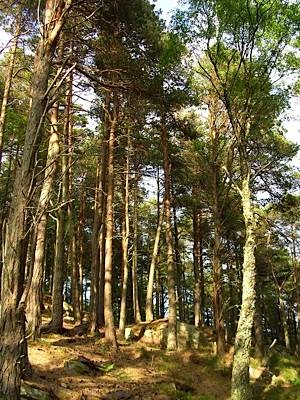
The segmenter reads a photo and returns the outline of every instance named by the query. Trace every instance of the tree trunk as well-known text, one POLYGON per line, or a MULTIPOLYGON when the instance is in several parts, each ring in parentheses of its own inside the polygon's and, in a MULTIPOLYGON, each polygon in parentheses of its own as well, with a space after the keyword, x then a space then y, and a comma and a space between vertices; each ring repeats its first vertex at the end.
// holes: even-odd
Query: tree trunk
POLYGON ((114 348, 118 347, 116 336, 112 304, 112 281, 113 259, 113 244, 114 222, 113 206, 114 188, 114 157, 115 133, 117 122, 117 98, 116 94, 113 94, 112 105, 111 103, 106 111, 109 115, 109 132, 108 149, 107 172, 107 191, 106 214, 106 228, 105 251, 105 270, 104 293, 104 307, 105 329, 105 338, 114 348), (111 112, 110 107, 114 108, 111 112))
POLYGON ((83 291, 83 271, 84 249, 84 236, 85 216, 86 194, 86 184, 85 180, 86 174, 84 173, 81 178, 82 179, 81 184, 80 201, 79 222, 77 232, 77 241, 78 255, 77 259, 79 275, 79 285, 80 307, 80 311, 82 315, 84 310, 83 291))
POLYGON ((237 296, 235 283, 234 283, 236 279, 236 274, 234 268, 232 267, 230 263, 228 263, 227 266, 228 277, 229 295, 229 302, 230 300, 228 312, 227 329, 226 327, 227 333, 227 343, 231 344, 234 340, 236 332, 237 318, 237 304, 239 304, 239 299, 238 301, 239 296, 237 296))
MULTIPOLYGON (((104 259, 103 254, 104 253, 103 249, 105 217, 105 213, 104 206, 107 200, 105 196, 106 190, 105 180, 107 173, 107 138, 103 137, 101 141, 101 146, 97 172, 97 173, 94 208, 94 217, 91 243, 92 247, 91 274, 91 286, 90 309, 90 320, 89 331, 92 333, 97 331, 100 326, 104 321, 104 316, 100 317, 100 307, 103 308, 103 290, 104 278, 103 274, 104 270, 103 263, 104 259)), ((107 125, 107 119, 103 122, 107 125)), ((107 96, 106 103, 108 102, 108 94, 107 96)))
POLYGON ((141 322, 141 317, 139 303, 138 288, 137 275, 138 253, 138 214, 137 203, 138 179, 138 175, 136 174, 134 185, 133 211, 133 239, 132 262, 132 287, 133 305, 134 319, 135 323, 141 322))
MULTIPOLYGON (((147 287, 146 304, 146 321, 153 321, 153 309, 152 311, 153 303, 153 292, 154 284, 155 270, 156 268, 159 249, 159 244, 164 215, 164 210, 163 205, 159 213, 158 221, 155 239, 153 249, 151 263, 150 267, 147 287)), ((159 299, 156 301, 159 306, 159 299)), ((158 288, 158 281, 157 286, 158 288)))
POLYGON ((169 156, 168 134, 165 126, 163 124, 161 131, 161 138, 163 154, 164 180, 165 189, 164 200, 165 217, 166 227, 167 258, 167 272, 168 290, 169 306, 167 346, 168 350, 175 350, 177 347, 177 322, 176 301, 175 278, 174 251, 171 215, 171 162, 169 156))
POLYGON ((123 271, 122 288, 121 299, 120 314, 119 327, 120 333, 124 336, 125 332, 126 316, 126 309, 127 291, 129 270, 128 259, 128 250, 130 229, 129 218, 129 183, 130 161, 131 144, 130 137, 130 133, 128 129, 127 136, 127 151, 125 167, 124 176, 125 174, 125 182, 123 194, 123 198, 124 210, 122 226, 122 263, 123 271))
POLYGON ((194 322, 196 327, 199 327, 203 325, 203 320, 202 316, 203 308, 204 281, 203 272, 203 253, 202 246, 201 223, 201 211, 196 207, 193 212, 193 235, 194 239, 193 250, 194 277, 195 281, 194 290, 194 322))
POLYGON ((279 290, 278 293, 278 303, 280 312, 280 316, 283 330, 285 343, 286 348, 290 353, 291 351, 291 344, 289 331, 288 318, 287 307, 284 301, 281 290, 279 290))
POLYGON ((213 253, 212 265, 213 269, 213 300, 214 322, 216 334, 217 350, 217 354, 223 356, 225 349, 225 332, 223 312, 222 308, 223 306, 223 301, 222 297, 223 287, 222 266, 221 259, 221 225, 219 201, 219 166, 217 162, 218 154, 217 150, 218 138, 218 134, 211 127, 212 145, 212 166, 211 170, 212 178, 212 202, 213 218, 214 230, 213 253))
POLYGON ((44 180, 39 200, 38 209, 38 221, 36 227, 36 242, 34 254, 34 262, 33 266, 32 277, 29 281, 30 284, 27 298, 25 293, 27 328, 27 334, 35 338, 40 336, 41 312, 41 305, 42 301, 41 294, 43 273, 46 233, 47 219, 47 209, 51 196, 52 187, 59 153, 58 134, 58 104, 56 103, 52 108, 50 116, 51 128, 44 180))
POLYGON ((255 310, 255 225, 255 221, 251 199, 250 182, 250 173, 243 179, 241 192, 243 213, 246 232, 246 239, 244 247, 243 276, 242 302, 235 342, 235 351, 233 363, 231 395, 231 400, 248 400, 252 399, 249 381, 249 367, 251 343, 253 322, 255 310))
POLYGON ((256 287, 256 305, 254 319, 254 325, 255 343, 256 355, 259 359, 263 359, 265 355, 265 349, 263 325, 262 314, 262 310, 261 306, 262 302, 261 293, 261 285, 258 279, 257 278, 256 287))
MULTIPOLYGON (((101 218, 101 195, 100 197, 101 189, 101 176, 100 169, 103 168, 103 164, 99 157, 97 169, 96 180, 95 196, 94 207, 94 216, 92 233, 91 240, 91 272, 90 295, 90 312, 89 331, 92 333, 97 331, 98 327, 97 312, 98 314, 99 288, 99 266, 100 262, 99 255, 99 234, 102 221, 101 218)), ((102 149, 104 145, 102 140, 102 149)))
POLYGON ((61 205, 58 211, 56 221, 56 231, 55 254, 53 273, 52 298, 52 316, 51 321, 49 325, 49 330, 58 333, 63 333, 63 289, 65 273, 64 272, 65 259, 64 254, 64 245, 65 247, 64 238, 64 229, 66 217, 66 210, 64 205, 61 205))
POLYGON ((3 141, 3 137, 4 133, 6 116, 7 112, 7 106, 12 82, 16 53, 18 45, 18 41, 21 33, 22 24, 21 23, 21 18, 17 16, 16 26, 13 39, 12 44, 7 71, 5 79, 4 92, 3 91, 2 103, 0 113, 0 171, 1 173, 2 165, 3 141))
POLYGON ((45 6, 45 12, 44 31, 37 48, 34 65, 32 87, 31 91, 32 99, 26 131, 22 160, 16 174, 13 191, 11 206, 8 218, 4 256, 4 262, 2 274, 2 280, 0 320, 0 398, 19 400, 20 396, 20 372, 19 364, 20 360, 21 344, 25 339, 24 335, 25 329, 24 304, 19 302, 22 296, 21 289, 23 285, 24 275, 21 274, 22 268, 21 262, 22 244, 25 233, 26 210, 32 195, 32 181, 34 173, 34 166, 39 145, 42 138, 41 128, 47 105, 46 94, 52 57, 59 33, 62 27, 72 0, 65 2, 58 13, 56 1, 48 0, 45 6), (56 17, 55 21, 52 20, 54 13, 56 17))
MULTIPOLYGON (((67 177, 68 193, 67 198, 68 204, 67 208, 68 218, 68 235, 69 241, 68 245, 69 251, 68 251, 70 271, 71 273, 71 287, 74 321, 76 325, 80 325, 82 321, 82 317, 80 309, 79 273, 78 264, 76 260, 76 231, 74 225, 74 218, 75 220, 73 201, 72 161, 73 157, 72 155, 73 151, 73 117, 72 119, 73 111, 73 76, 71 72, 67 77, 66 88, 66 97, 65 124, 64 128, 67 147, 67 177)), ((72 42, 70 46, 72 47, 72 42)))
POLYGON ((293 267, 293 274, 295 286, 295 297, 297 313, 296 336, 296 353, 300 358, 300 264, 298 260, 297 261, 296 241, 297 237, 295 224, 292 224, 292 229, 291 236, 292 246, 291 250, 293 267))
POLYGON ((179 243, 177 219, 176 209, 173 203, 172 211, 173 209, 173 215, 174 237, 174 245, 176 278, 177 298, 179 318, 180 322, 185 320, 185 301, 184 290, 185 278, 179 250, 179 243))
POLYGON ((221 234, 220 223, 215 221, 214 232, 213 260, 213 298, 214 320, 216 334, 217 348, 217 355, 223 355, 225 350, 225 335, 224 320, 222 308, 223 307, 222 294, 222 269, 220 255, 221 238, 221 234))

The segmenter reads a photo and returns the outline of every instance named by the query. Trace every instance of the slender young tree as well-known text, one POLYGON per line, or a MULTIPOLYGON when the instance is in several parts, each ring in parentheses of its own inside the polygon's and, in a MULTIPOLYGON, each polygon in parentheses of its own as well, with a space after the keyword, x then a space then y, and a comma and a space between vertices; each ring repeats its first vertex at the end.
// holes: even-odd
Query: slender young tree
POLYGON ((108 121, 107 127, 109 134, 108 145, 107 168, 107 188, 106 211, 106 216, 105 220, 106 228, 105 246, 104 283, 104 308, 105 330, 105 338, 114 348, 118 347, 116 335, 112 305, 112 284, 113 262, 113 246, 114 224, 114 214, 113 210, 114 192, 114 164, 115 140, 118 121, 118 113, 119 101, 117 93, 114 92, 108 97, 106 110, 108 121))
POLYGON ((198 206, 194 206, 193 213, 193 255, 194 277, 195 281, 194 290, 194 322, 196 327, 201 327, 203 324, 203 308, 204 286, 203 261, 203 250, 201 228, 201 222, 202 218, 201 211, 198 206))
POLYGON ((2 160, 3 146, 3 136, 5 127, 5 123, 7 112, 7 103, 8 105, 10 91, 13 77, 13 70, 14 72, 16 54, 21 33, 22 29, 22 21, 20 15, 16 21, 16 25, 11 49, 6 73, 4 90, 3 94, 1 107, 0 114, 0 173, 1 171, 2 160))
POLYGON ((133 229, 132 260, 132 270, 131 268, 132 276, 132 293, 133 305, 134 321, 137 323, 141 322, 141 317, 139 297, 138 274, 137 270, 138 264, 138 186, 140 178, 140 173, 136 171, 134 180, 133 199, 133 213, 132 222, 133 226, 132 231, 133 229))
POLYGON ((166 232, 167 254, 167 268, 168 290, 169 305, 168 320, 168 329, 167 346, 168 350, 175 350, 177 347, 177 313, 176 300, 175 277, 174 249, 173 240, 173 236, 171 216, 171 165, 167 129, 163 122, 161 129, 161 139, 163 154, 164 182, 164 206, 165 214, 166 232))
MULTIPOLYGON (((155 237, 152 254, 147 286, 146 305, 145 311, 146 313, 146 321, 153 321, 153 292, 154 284, 155 272, 157 265, 159 250, 159 245, 161 233, 164 217, 164 211, 163 204, 160 208, 158 203, 158 214, 159 212, 157 226, 155 237)), ((159 304, 159 302, 156 303, 159 304)))
POLYGON ((121 302, 119 322, 119 330, 123 336, 125 332, 126 316, 126 309, 127 291, 129 271, 128 253, 129 241, 130 230, 129 211, 129 185, 130 163, 131 144, 130 131, 127 127, 127 144, 125 164, 124 174, 125 182, 123 193, 123 197, 124 209, 122 227, 122 264, 123 274, 122 285, 121 302))

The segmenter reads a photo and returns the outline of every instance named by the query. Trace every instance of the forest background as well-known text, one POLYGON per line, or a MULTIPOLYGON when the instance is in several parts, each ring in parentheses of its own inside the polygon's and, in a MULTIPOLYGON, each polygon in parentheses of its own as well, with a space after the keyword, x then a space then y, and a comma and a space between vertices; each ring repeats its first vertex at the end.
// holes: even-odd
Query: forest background
MULTIPOLYGON (((106 341, 118 349, 118 335, 123 336, 126 324, 168 317, 166 348, 176 351, 178 321, 214 329, 217 355, 221 358, 232 344, 235 349, 232 370, 232 400, 250 399, 249 360, 253 349, 262 360, 268 347, 275 342, 291 355, 300 352, 299 191, 296 155, 299 147, 286 139, 285 124, 289 103, 296 103, 299 92, 299 3, 292 1, 252 1, 208 0, 183 2, 185 6, 174 13, 168 28, 147 0, 92 2, 85 5, 80 1, 47 0, 43 2, 1 2, 2 29, 7 29, 11 38, 8 48, 2 51, 0 136, 1 218, 0 398, 19 399, 21 378, 30 368, 27 352, 27 338, 35 340, 44 332, 64 333, 63 300, 71 305, 75 326, 88 319, 87 330, 91 335, 103 327, 106 341), (51 299, 50 324, 42 325, 42 312, 46 298, 51 299), (144 185, 150 180, 154 196, 150 196, 144 185), (91 89, 96 96, 90 101, 91 89)), ((298 132, 296 125, 289 124, 289 132, 298 132)))

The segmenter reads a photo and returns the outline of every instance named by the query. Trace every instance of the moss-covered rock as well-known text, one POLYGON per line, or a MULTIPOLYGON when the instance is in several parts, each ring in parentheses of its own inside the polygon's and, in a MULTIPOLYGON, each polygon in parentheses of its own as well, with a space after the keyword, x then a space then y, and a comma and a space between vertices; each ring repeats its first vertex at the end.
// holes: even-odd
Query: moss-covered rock
POLYGON ((82 374, 89 374, 92 370, 90 366, 86 363, 82 362, 81 360, 75 359, 70 359, 72 360, 67 360, 64 364, 64 369, 70 373, 81 375, 82 374))
POLYGON ((36 400, 53 400, 57 398, 51 393, 43 389, 32 386, 27 383, 23 382, 21 386, 21 399, 23 400, 27 399, 36 400))

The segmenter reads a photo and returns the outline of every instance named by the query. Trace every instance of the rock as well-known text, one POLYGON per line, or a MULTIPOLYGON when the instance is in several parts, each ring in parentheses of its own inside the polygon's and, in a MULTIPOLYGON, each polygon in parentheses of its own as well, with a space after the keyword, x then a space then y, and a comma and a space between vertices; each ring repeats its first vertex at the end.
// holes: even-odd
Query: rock
POLYGON ((198 349, 200 340, 200 331, 196 326, 181 322, 177 322, 177 333, 178 347, 181 348, 189 348, 198 349))
POLYGON ((143 322, 137 324, 129 326, 125 328, 125 336, 124 334, 125 340, 139 340, 144 334, 145 330, 149 323, 143 322))
MULTIPOLYGON (((125 328, 125 340, 139 340, 144 343, 150 345, 157 345, 161 347, 166 347, 167 342, 168 324, 168 319, 162 319, 149 322, 142 322, 125 328)), ((198 328, 193 325, 177 321, 177 335, 178 347, 182 349, 198 349, 200 342, 202 346, 207 346, 211 348, 214 338, 212 334, 212 330, 209 328, 198 328)))
MULTIPOLYGON (((168 320, 158 320, 152 322, 148 324, 146 328, 143 336, 141 339, 142 342, 148 344, 160 345, 162 347, 166 347, 167 342, 168 320)), ((194 349, 198 349, 200 340, 200 330, 193 325, 181 322, 177 322, 177 335, 178 347, 182 349, 192 348, 194 349)))
POLYGON ((65 314, 65 316, 71 316, 69 315, 73 314, 73 309, 72 305, 69 304, 65 301, 63 301, 63 310, 65 314))
POLYGON ((107 364, 103 364, 94 361, 82 356, 80 356, 75 359, 67 360, 64 364, 64 369, 72 373, 79 374, 99 373, 105 373, 109 372, 114 368, 114 364, 113 363, 107 364))
POLYGON ((51 393, 40 388, 34 387, 30 385, 27 383, 23 382, 21 386, 21 399, 40 400, 53 400, 57 398, 51 393))
POLYGON ((102 397, 101 396, 101 400, 129 400, 134 398, 133 394, 132 393, 128 391, 118 390, 119 391, 112 392, 102 397))
POLYGON ((190 385, 186 384, 185 382, 175 381, 174 383, 176 390, 183 392, 195 392, 195 388, 190 385))
POLYGON ((64 369, 68 371, 69 372, 77 374, 89 374, 92 370, 92 368, 86 363, 79 359, 70 359, 72 360, 67 360, 64 364, 64 369))
POLYGON ((264 372, 265 370, 265 368, 261 367, 254 367, 250 366, 249 369, 249 377, 256 380, 260 378, 264 372))

